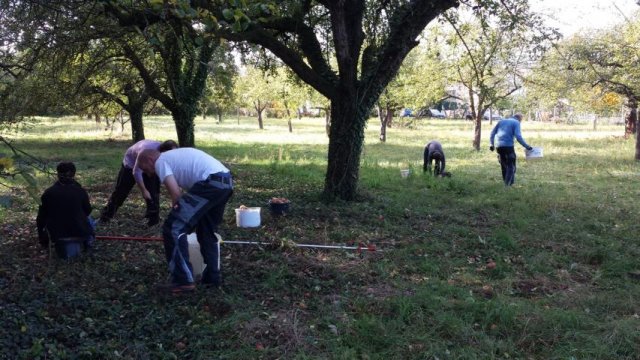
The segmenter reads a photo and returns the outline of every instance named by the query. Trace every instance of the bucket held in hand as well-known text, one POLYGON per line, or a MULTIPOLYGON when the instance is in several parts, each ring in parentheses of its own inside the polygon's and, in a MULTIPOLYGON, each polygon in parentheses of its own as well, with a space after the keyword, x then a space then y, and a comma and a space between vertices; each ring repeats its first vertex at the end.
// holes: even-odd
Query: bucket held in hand
POLYGON ((543 156, 543 148, 541 147, 532 147, 532 149, 530 150, 526 150, 525 152, 525 156, 527 160, 529 159, 533 159, 542 158, 543 156))

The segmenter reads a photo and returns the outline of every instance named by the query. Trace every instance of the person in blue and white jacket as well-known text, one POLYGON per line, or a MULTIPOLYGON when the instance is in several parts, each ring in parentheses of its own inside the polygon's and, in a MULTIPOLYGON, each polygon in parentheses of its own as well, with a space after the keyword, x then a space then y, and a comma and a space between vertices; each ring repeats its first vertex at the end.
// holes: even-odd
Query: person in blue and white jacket
POLYGON ((522 138, 520 123, 522 119, 522 114, 516 114, 511 118, 500 120, 493 129, 490 135, 490 150, 493 151, 496 147, 502 171, 502 176, 505 186, 509 186, 513 185, 515 181, 516 165, 516 154, 514 148, 514 138, 527 150, 532 150, 532 147, 522 138), (494 148, 494 139, 496 139, 495 144, 494 148))

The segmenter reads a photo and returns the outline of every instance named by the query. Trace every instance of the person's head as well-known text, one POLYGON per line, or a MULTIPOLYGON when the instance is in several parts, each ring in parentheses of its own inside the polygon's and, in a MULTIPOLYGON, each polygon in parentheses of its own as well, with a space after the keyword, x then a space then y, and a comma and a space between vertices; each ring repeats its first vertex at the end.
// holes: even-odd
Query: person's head
POLYGON ((149 175, 155 174, 155 163, 159 156, 160 156, 160 152, 158 150, 150 149, 145 149, 138 154, 134 167, 134 171, 139 168, 145 173, 149 175))
POLYGON ((520 123, 522 120, 522 114, 518 113, 514 115, 513 118, 519 121, 520 123))
POLYGON ((158 150, 159 152, 163 152, 175 149, 179 147, 177 143, 175 141, 171 140, 167 140, 163 142, 162 142, 159 147, 158 150))
POLYGON ((59 180, 70 180, 74 179, 76 171, 76 168, 73 162, 60 162, 57 166, 56 171, 57 169, 57 175, 59 180))

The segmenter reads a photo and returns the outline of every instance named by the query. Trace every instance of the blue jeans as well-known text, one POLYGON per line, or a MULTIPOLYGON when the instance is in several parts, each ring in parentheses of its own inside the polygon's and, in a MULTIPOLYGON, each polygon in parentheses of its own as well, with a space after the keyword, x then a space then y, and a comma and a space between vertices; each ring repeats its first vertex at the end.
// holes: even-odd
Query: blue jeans
POLYGON ((509 147, 498 147, 497 150, 501 167, 503 181, 506 186, 510 186, 514 184, 515 180, 516 166, 516 154, 513 146, 509 147))
POLYGON ((177 206, 172 209, 163 225, 163 233, 165 253, 172 279, 173 284, 189 284, 195 282, 192 266, 189 261, 187 234, 195 229, 205 265, 202 277, 202 284, 221 285, 220 245, 215 234, 219 225, 222 221, 225 207, 233 192, 232 180, 230 174, 219 174, 212 175, 206 180, 198 182, 186 193, 181 196, 177 206))
MULTIPOLYGON (((55 240, 53 245, 58 257, 67 260, 79 255, 80 253, 81 243, 86 251, 92 250, 95 240, 95 235, 92 234, 87 237, 71 237, 56 239, 55 240)), ((87 221, 95 234, 96 222, 91 216, 87 216, 87 221)))

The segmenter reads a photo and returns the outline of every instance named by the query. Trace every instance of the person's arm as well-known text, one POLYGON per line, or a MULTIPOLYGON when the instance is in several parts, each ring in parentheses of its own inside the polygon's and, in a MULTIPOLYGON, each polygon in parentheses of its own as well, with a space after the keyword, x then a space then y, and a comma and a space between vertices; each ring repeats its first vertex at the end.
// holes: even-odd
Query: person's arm
POLYGON ((498 129, 500 122, 498 122, 494 127, 491 132, 490 135, 490 148, 493 152, 494 146, 494 139, 498 129))
POLYGON ((516 139, 525 149, 530 150, 531 148, 532 147, 528 145, 523 138, 521 134, 521 130, 520 123, 518 122, 515 127, 515 135, 516 139))
POLYGON ((172 175, 168 175, 164 180, 163 182, 169 193, 172 201, 172 206, 176 206, 182 194, 182 192, 174 176, 172 175))
POLYGON ((44 194, 41 198, 41 205, 39 206, 38 213, 36 219, 36 223, 38 239, 39 243, 44 247, 48 246, 49 240, 48 234, 46 228, 46 218, 47 214, 44 199, 44 194))
POLYGON ((423 157, 423 172, 427 172, 431 166, 430 153, 429 149, 430 143, 425 146, 423 157))
POLYGON ((80 188, 82 189, 82 207, 85 215, 88 216, 91 214, 92 208, 91 204, 90 203, 88 194, 84 188, 80 188))
POLYGON ((150 200, 152 199, 150 194, 148 190, 147 190, 143 180, 143 175, 142 177, 143 171, 138 167, 137 166, 137 161, 136 164, 132 170, 135 181, 142 194, 142 195, 145 199, 150 200))
POLYGON ((441 153, 441 165, 440 174, 444 176, 446 163, 445 159, 445 155, 443 151, 441 153))

